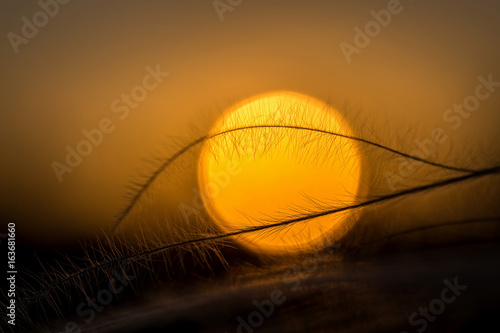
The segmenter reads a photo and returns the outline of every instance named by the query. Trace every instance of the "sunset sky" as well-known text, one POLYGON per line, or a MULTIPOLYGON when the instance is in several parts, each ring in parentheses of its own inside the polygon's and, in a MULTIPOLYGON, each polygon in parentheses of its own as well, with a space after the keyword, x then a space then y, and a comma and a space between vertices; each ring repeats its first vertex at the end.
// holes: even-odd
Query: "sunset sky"
POLYGON ((249 332, 453 332, 485 332, 499 321, 500 229, 500 1, 494 0, 55 0, 7 1, 0 2, 0 92, 0 222, 0 244, 6 251, 3 264, 9 284, 0 290, 1 332, 249 332))
MULTIPOLYGON (((53 15, 32 37, 19 44, 13 44, 11 32, 22 37, 25 16, 30 22, 41 7, 36 1, 4 1, 0 6, 1 26, 4 36, 1 45, 1 108, 0 119, 1 181, 0 220, 17 222, 19 241, 49 246, 58 242, 66 243, 92 236, 100 228, 109 229, 123 204, 128 185, 135 175, 150 172, 144 161, 162 153, 173 137, 182 143, 205 134, 227 108, 247 98, 275 91, 292 91, 319 99, 345 114, 358 136, 372 135, 363 130, 378 128, 377 136, 385 143, 409 152, 417 147, 413 140, 430 138, 435 128, 442 128, 448 138, 438 148, 435 159, 457 165, 468 158, 463 152, 473 151, 498 156, 500 116, 500 87, 485 86, 484 80, 500 81, 499 14, 500 4, 496 1, 400 1, 343 1, 245 0, 221 14, 211 1, 180 1, 140 0, 74 1, 51 8, 53 15), (379 12, 392 7, 391 21, 355 53, 347 57, 340 46, 344 42, 356 48, 357 27, 363 31, 367 23, 375 19, 371 11, 379 12), (54 162, 66 165, 67 146, 74 150, 86 136, 82 132, 97 129, 109 132, 94 136, 99 144, 68 172, 57 175, 54 162), (476 110, 460 122, 443 119, 447 109, 476 93, 479 84, 482 95, 489 93, 476 110), (122 97, 133 92, 141 101, 125 102, 122 97), (402 139, 409 128, 413 131, 406 142, 402 139), (352 113, 345 112, 347 104, 352 113)), ((191 200, 193 165, 185 183, 172 195, 175 203, 191 200)))

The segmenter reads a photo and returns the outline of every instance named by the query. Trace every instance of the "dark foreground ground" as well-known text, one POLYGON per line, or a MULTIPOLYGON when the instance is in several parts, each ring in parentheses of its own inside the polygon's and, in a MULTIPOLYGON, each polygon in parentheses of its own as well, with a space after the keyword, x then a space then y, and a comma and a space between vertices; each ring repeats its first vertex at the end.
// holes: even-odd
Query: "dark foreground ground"
MULTIPOLYGON (((142 291, 137 299, 127 301, 119 305, 109 305, 88 324, 83 321, 84 317, 72 318, 83 332, 338 332, 495 332, 500 314, 500 260, 500 243, 489 243, 388 253, 384 254, 357 256, 342 263, 334 253, 325 257, 306 257, 294 264, 269 265, 263 267, 247 266, 228 272, 226 276, 186 285, 181 284, 142 291)), ((61 321, 55 327, 65 327, 61 321)))

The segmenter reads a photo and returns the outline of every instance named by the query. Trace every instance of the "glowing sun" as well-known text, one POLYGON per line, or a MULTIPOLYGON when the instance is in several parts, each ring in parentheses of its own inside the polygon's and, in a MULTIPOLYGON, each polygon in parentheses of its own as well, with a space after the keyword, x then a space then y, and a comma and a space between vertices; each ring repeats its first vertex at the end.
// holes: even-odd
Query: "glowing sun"
MULTIPOLYGON (((198 179, 204 204, 215 223, 225 232, 234 232, 242 229, 285 221, 329 208, 343 206, 354 202, 359 187, 360 163, 355 142, 347 138, 353 134, 340 113, 326 104, 307 96, 289 92, 278 92, 251 98, 229 109, 214 125, 203 148, 199 163, 198 179)), ((351 213, 342 213, 308 219, 304 221, 235 236, 240 244, 254 251, 272 254, 280 254, 312 249, 325 241, 338 240, 350 227, 351 213)))

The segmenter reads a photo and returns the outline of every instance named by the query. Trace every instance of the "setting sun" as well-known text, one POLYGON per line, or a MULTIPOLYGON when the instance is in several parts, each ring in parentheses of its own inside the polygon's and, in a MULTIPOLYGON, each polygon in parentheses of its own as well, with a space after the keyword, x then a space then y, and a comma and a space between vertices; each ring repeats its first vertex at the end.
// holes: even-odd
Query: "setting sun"
MULTIPOLYGON (((354 202, 359 187, 360 163, 355 143, 346 137, 352 136, 351 130, 339 112, 322 102, 304 95, 288 92, 279 92, 251 98, 233 107, 224 114, 211 130, 199 162, 198 176, 202 197, 209 213, 217 225, 226 232, 233 232, 247 228, 274 223, 316 212, 323 207, 333 207, 354 202)), ((272 254, 281 254, 311 249, 325 241, 340 238, 350 227, 349 213, 320 217, 280 227, 276 230, 266 230, 238 235, 240 243, 254 251, 272 254)))

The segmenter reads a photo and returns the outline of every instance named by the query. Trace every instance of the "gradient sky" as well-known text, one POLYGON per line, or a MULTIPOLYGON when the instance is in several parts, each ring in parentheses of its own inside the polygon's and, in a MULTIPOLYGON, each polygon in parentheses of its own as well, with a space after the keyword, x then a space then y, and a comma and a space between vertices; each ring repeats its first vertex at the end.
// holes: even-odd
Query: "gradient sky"
POLYGON ((450 138, 443 148, 452 160, 460 160, 463 146, 469 144, 488 152, 489 147, 498 146, 500 90, 481 103, 479 109, 455 131, 442 119, 444 111, 474 92, 479 74, 500 81, 499 1, 401 1, 402 11, 348 63, 338 45, 343 42, 354 44, 355 27, 363 28, 373 18, 369 11, 386 9, 388 1, 245 0, 220 20, 211 0, 186 1, 135 0, 73 1, 59 7, 59 11, 16 54, 7 36, 10 31, 20 35, 24 16, 30 20, 40 8, 36 1, 3 1, 0 7, 2 41, 0 66, 2 91, 0 121, 1 181, 0 220, 17 222, 19 238, 49 245, 56 240, 72 241, 89 235, 99 227, 108 228, 124 202, 123 197, 131 177, 144 169, 144 158, 150 158, 171 137, 190 138, 194 126, 206 129, 227 106, 253 95, 279 90, 291 90, 327 101, 341 111, 346 102, 361 113, 355 128, 363 128, 363 121, 384 129, 380 136, 389 136, 400 128, 414 127, 415 138, 426 138, 435 127, 445 128, 450 138), (96 128, 103 118, 111 119, 116 128, 60 183, 51 166, 54 161, 64 162, 67 146, 75 147, 83 139, 82 130, 96 128), (110 103, 143 82, 147 66, 157 67, 171 74, 122 120, 112 110, 110 103))

